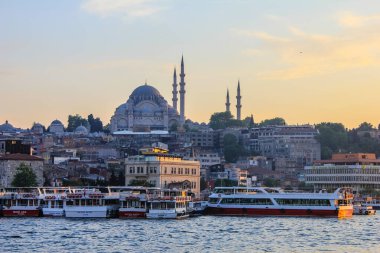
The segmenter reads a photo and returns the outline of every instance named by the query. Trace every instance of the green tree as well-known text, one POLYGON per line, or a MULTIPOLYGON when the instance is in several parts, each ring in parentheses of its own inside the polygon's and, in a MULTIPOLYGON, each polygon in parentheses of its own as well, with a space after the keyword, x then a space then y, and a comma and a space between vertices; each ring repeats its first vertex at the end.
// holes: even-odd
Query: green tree
POLYGON ((261 127, 273 125, 286 125, 286 121, 282 118, 278 117, 276 117, 272 119, 267 119, 263 121, 260 122, 259 125, 261 127))
POLYGON ((229 187, 238 186, 238 181, 234 180, 226 179, 217 179, 215 182, 214 186, 217 187, 229 187))
POLYGON ((238 140, 235 135, 231 134, 226 134, 223 139, 224 149, 224 155, 226 162, 231 163, 236 162, 240 156, 244 154, 244 150, 239 143, 238 140))
POLYGON ((216 112, 210 117, 210 121, 209 123, 211 128, 215 130, 220 129, 224 129, 228 127, 231 123, 232 120, 233 122, 233 115, 229 112, 216 112))
POLYGON ((315 138, 320 142, 321 146, 321 155, 322 159, 329 159, 333 153, 343 152, 347 152, 348 142, 348 135, 344 125, 340 123, 336 123, 324 122, 316 125, 316 129, 319 131, 319 135, 315 138))
POLYGON ((281 184, 280 180, 271 178, 269 177, 268 177, 263 180, 263 184, 268 187, 279 187, 281 184))
POLYGON ((373 130, 374 128, 372 124, 367 122, 362 122, 364 123, 361 123, 357 129, 358 130, 362 131, 366 131, 373 130))
POLYGON ((88 121, 81 116, 77 114, 75 115, 69 115, 68 118, 68 124, 67 131, 69 132, 73 132, 77 127, 82 125, 86 127, 88 126, 88 121))
POLYGON ((88 115, 87 120, 90 126, 90 132, 102 132, 103 130, 103 124, 99 117, 95 118, 94 118, 93 114, 89 114, 91 115, 88 115))
POLYGON ((116 177, 115 172, 116 171, 112 170, 109 180, 109 185, 112 186, 118 186, 118 177, 116 177))
POLYGON ((23 163, 21 163, 17 169, 16 167, 16 173, 12 182, 12 186, 17 187, 32 187, 37 186, 37 177, 32 168, 28 166, 23 163))
POLYGON ((139 186, 150 187, 154 187, 154 185, 145 180, 132 180, 129 184, 128 186, 139 186))

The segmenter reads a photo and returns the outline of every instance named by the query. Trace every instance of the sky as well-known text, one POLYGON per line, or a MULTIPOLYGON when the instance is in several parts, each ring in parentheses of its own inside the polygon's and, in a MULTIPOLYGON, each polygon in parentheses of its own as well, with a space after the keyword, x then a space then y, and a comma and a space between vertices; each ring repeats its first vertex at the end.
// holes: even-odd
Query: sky
POLYGON ((323 122, 340 122, 349 128, 357 127, 361 122, 368 121, 377 127, 379 123, 380 93, 380 1, 360 0, 321 0, 317 1, 289 0, 242 1, 234 0, 70 0, 62 1, 40 0, 0 0, 0 124, 7 120, 15 127, 30 128, 35 121, 47 126, 55 119, 60 119, 66 126, 68 114, 78 114, 86 117, 91 113, 107 124, 117 107, 126 101, 134 89, 146 82, 157 88, 170 104, 174 66, 179 68, 182 53, 185 61, 186 83, 186 117, 199 122, 208 122, 212 113, 224 111, 226 91, 230 90, 232 114, 236 115, 236 86, 240 79, 242 98, 242 117, 253 115, 256 122, 275 117, 282 117, 290 124, 313 124, 323 122))

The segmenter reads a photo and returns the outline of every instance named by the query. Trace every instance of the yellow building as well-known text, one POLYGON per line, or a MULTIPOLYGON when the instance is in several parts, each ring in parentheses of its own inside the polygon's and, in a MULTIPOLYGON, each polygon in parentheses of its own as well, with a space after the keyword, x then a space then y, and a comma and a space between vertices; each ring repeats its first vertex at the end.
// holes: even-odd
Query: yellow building
POLYGON ((196 161, 183 160, 182 157, 168 154, 167 151, 156 148, 150 148, 142 150, 142 155, 132 156, 125 159, 125 179, 126 185, 132 185, 141 182, 147 182, 153 186, 163 188, 173 188, 189 190, 197 196, 200 196, 200 163, 196 161))

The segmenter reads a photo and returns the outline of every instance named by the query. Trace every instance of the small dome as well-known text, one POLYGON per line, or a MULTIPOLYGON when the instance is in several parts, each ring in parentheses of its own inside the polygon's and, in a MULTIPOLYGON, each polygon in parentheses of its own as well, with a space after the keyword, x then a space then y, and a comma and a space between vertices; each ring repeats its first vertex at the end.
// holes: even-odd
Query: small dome
POLYGON ((81 125, 82 126, 78 126, 75 130, 74 132, 75 134, 86 135, 88 134, 88 132, 87 128, 81 125))
POLYGON ((157 97, 161 97, 161 95, 157 89, 152 86, 146 84, 141 86, 140 86, 135 89, 132 93, 130 97, 132 98, 137 97, 150 97, 152 96, 157 97))
POLYGON ((9 123, 8 122, 7 120, 4 124, 0 125, 0 131, 5 132, 11 132, 15 131, 14 127, 9 123))
POLYGON ((53 121, 52 121, 51 125, 63 125, 62 122, 57 119, 53 121))

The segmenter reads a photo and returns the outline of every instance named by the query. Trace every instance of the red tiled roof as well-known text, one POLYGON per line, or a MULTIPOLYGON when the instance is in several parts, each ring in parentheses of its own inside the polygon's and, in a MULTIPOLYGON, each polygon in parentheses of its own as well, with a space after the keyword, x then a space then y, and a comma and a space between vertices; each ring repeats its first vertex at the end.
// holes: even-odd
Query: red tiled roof
POLYGON ((18 154, 7 154, 0 156, 0 160, 11 160, 28 161, 43 161, 43 159, 39 157, 26 154, 22 154, 16 153, 18 154))

